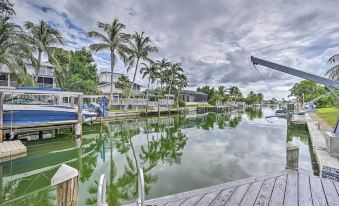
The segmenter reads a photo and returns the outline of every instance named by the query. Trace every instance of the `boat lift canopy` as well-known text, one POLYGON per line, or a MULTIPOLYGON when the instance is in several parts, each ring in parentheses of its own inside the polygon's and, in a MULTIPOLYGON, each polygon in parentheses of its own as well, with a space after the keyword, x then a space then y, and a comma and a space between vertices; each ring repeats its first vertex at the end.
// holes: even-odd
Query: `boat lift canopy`
POLYGON ((43 95, 55 95, 67 97, 72 97, 72 96, 76 97, 84 94, 81 92, 73 92, 67 91, 49 90, 30 89, 15 89, 9 88, 3 89, 5 88, 0 88, 0 93, 7 94, 24 94, 43 95))

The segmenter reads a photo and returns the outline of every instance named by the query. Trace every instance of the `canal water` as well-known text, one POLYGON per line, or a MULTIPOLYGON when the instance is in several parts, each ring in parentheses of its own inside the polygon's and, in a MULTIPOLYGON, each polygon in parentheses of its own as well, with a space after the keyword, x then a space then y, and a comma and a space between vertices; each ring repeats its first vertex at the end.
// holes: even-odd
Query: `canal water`
POLYGON ((107 180, 107 202, 111 205, 120 205, 125 203, 134 202, 137 198, 137 168, 142 166, 145 174, 145 188, 148 199, 213 185, 248 177, 268 174, 284 170, 286 163, 286 140, 292 141, 300 146, 299 168, 313 172, 312 163, 309 147, 309 136, 306 128, 302 126, 287 127, 286 119, 280 118, 264 118, 274 114, 275 107, 263 107, 220 113, 215 113, 176 115, 105 122, 101 125, 84 126, 82 148, 76 148, 74 138, 70 131, 65 131, 54 139, 26 142, 28 149, 28 156, 1 163, 0 171, 1 205, 56 205, 56 188, 50 186, 50 181, 59 166, 64 163, 78 169, 80 174, 79 181, 79 205, 96 205, 96 196, 99 176, 104 173, 107 180))

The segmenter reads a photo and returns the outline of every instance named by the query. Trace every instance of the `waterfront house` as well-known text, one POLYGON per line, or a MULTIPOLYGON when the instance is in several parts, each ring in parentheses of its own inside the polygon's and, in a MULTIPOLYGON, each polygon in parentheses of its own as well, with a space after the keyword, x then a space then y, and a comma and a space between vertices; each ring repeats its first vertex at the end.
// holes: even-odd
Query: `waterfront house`
POLYGON ((183 89, 182 94, 184 98, 185 102, 191 102, 202 103, 206 103, 208 100, 208 95, 201 92, 189 90, 184 90, 183 89))
MULTIPOLYGON (((107 95, 108 96, 110 95, 111 79, 111 72, 107 71, 104 71, 99 74, 99 91, 103 94, 107 95)), ((123 76, 123 74, 118 73, 114 73, 113 78, 113 96, 116 98, 122 98, 123 93, 122 88, 120 88, 117 84, 119 77, 123 76)), ((135 83, 133 87, 133 96, 135 96, 142 95, 141 91, 141 87, 140 85, 135 83)))
MULTIPOLYGON (((55 73, 54 66, 48 62, 42 62, 40 68, 38 76, 35 75, 35 71, 32 64, 25 64, 26 72, 34 78, 32 79, 37 79, 37 87, 44 88, 54 88, 56 87, 55 80, 55 73)), ((6 66, 2 65, 0 65, 0 87, 16 87, 17 83, 10 71, 6 66)))

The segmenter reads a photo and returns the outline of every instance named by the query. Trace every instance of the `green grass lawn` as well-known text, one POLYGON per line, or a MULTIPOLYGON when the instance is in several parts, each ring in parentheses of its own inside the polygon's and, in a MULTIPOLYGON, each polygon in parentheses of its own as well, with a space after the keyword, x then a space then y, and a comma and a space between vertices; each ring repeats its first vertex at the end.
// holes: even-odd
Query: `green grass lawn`
POLYGON ((339 110, 333 107, 331 108, 319 108, 316 114, 322 119, 327 122, 330 126, 335 126, 337 120, 339 116, 339 110))

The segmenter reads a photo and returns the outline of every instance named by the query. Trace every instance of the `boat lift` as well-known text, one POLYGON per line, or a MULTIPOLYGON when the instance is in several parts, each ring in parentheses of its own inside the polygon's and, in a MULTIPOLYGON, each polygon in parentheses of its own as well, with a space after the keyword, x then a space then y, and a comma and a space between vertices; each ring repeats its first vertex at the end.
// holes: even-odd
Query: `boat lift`
MULTIPOLYGON (((309 73, 295 69, 285 66, 274 63, 261 59, 251 56, 251 60, 254 66, 256 65, 260 65, 289 74, 305 79, 314 81, 325 86, 336 98, 339 102, 339 98, 335 91, 335 89, 339 89, 339 82, 334 80, 332 80, 322 77, 309 73)), ((333 133, 337 136, 339 137, 339 116, 335 127, 333 133)))

